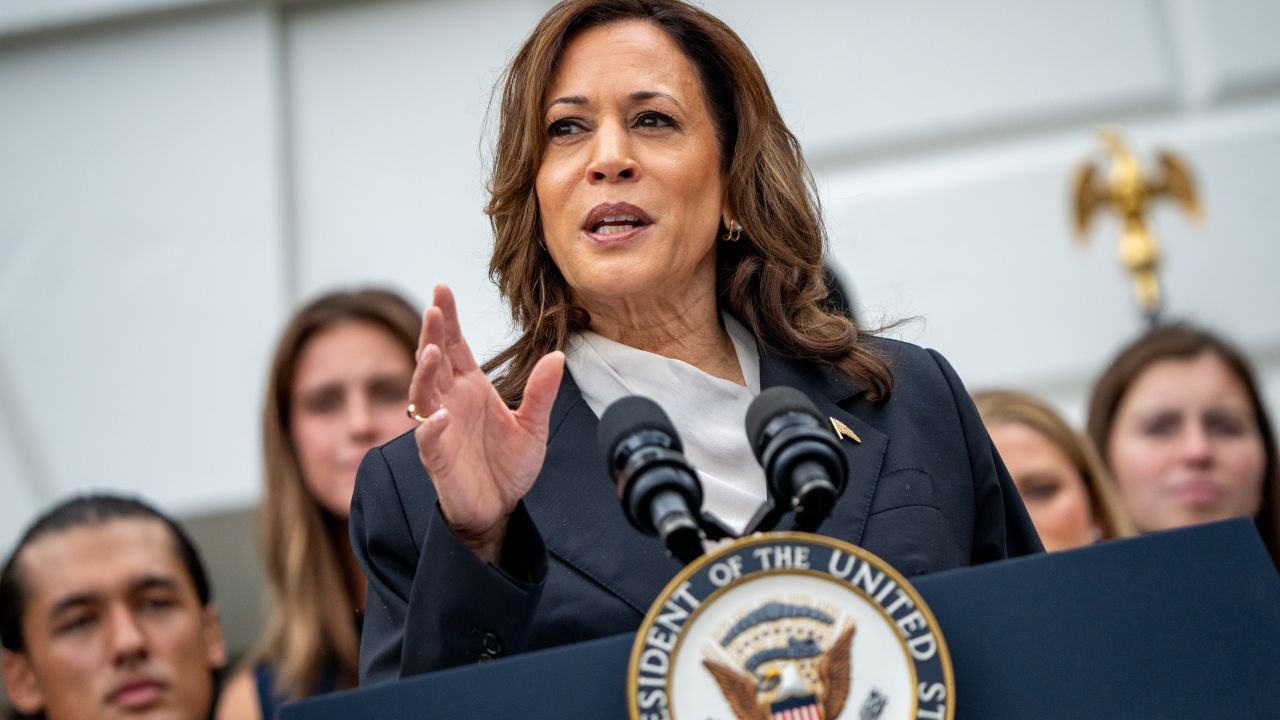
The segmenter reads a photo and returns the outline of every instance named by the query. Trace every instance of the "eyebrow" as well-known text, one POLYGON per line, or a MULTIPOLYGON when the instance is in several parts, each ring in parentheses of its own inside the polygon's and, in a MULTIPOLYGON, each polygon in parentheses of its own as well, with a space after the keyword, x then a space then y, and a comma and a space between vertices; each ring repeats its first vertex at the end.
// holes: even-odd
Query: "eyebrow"
POLYGON ((78 605, 84 605, 93 603, 100 595, 94 592, 83 592, 64 597, 53 604, 48 613, 50 617, 55 617, 78 605))
POLYGON ((336 392, 342 392, 344 383, 341 381, 330 381, 310 387, 298 388, 294 396, 293 400, 305 400, 320 395, 336 392))
POLYGON ((556 104, 565 104, 582 106, 588 104, 587 100, 584 96, 576 95, 570 96, 563 96, 550 101, 546 106, 546 110, 548 110, 556 104))
POLYGON ((1013 479, 1016 485, 1020 481, 1025 483, 1030 482, 1059 481, 1059 475, 1051 471, 1038 469, 1034 471, 1025 473, 1013 479))
POLYGON ((658 91, 638 91, 633 93, 628 97, 633 101, 642 101, 651 100, 657 98, 664 98, 674 103, 683 111, 683 105, 673 96, 667 93, 658 91))
POLYGON ((179 582, 173 577, 168 575, 154 574, 150 574, 141 577, 131 583, 128 589, 130 593, 135 593, 153 589, 163 589, 176 591, 180 589, 179 582))
MULTIPOLYGON (((170 576, 158 574, 147 574, 130 583, 128 587, 128 594, 137 593, 156 588, 177 590, 179 586, 178 582, 170 576)), ((54 617, 76 606, 90 604, 100 599, 101 593, 90 591, 72 594, 60 599, 53 604, 49 612, 49 617, 54 617)))
MULTIPOLYGON (((346 380, 335 380, 307 388, 299 388, 293 401, 305 401, 312 398, 336 392, 345 392, 346 380)), ((409 375, 405 376, 395 372, 381 373, 357 381, 357 387, 371 387, 386 384, 407 385, 412 381, 411 370, 409 375)))
MULTIPOLYGON (((684 107, 676 98, 668 93, 652 90, 632 92, 628 97, 632 102, 641 102, 658 98, 664 98, 674 103, 683 111, 684 107)), ((577 95, 561 96, 546 104, 546 110, 550 110, 555 104, 566 104, 578 106, 584 106, 590 103, 585 96, 577 95)))

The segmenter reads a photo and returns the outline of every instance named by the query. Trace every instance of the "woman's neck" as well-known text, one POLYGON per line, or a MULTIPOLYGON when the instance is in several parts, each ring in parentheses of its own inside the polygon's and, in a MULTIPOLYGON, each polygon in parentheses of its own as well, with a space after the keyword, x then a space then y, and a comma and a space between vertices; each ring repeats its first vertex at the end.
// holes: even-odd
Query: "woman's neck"
POLYGON ((590 330, 607 338, 631 347, 687 363, 710 375, 741 384, 745 382, 731 337, 721 323, 713 291, 679 304, 661 301, 647 302, 630 302, 625 299, 607 303, 586 303, 591 316, 590 330))

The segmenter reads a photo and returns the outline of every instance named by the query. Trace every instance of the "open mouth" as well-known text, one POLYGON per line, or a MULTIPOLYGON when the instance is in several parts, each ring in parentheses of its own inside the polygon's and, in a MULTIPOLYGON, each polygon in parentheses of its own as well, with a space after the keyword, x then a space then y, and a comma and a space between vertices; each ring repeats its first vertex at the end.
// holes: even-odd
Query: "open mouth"
POLYGON ((606 237, 622 235, 642 228, 653 223, 642 209, 627 203, 607 203, 599 205, 592 209, 583 225, 584 230, 594 235, 606 237))
POLYGON ((596 234, 607 235, 630 231, 645 224, 638 216, 630 215, 611 215, 602 218, 591 226, 591 231, 596 234))

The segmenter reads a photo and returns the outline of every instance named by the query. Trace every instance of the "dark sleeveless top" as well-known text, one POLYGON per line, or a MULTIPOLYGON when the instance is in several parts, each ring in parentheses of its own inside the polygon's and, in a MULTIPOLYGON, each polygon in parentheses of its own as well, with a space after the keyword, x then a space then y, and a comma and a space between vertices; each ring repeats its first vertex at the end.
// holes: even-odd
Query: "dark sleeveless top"
MULTIPOLYGON (((276 672, 274 666, 268 663, 259 663, 252 668, 263 720, 273 720, 278 709, 284 704, 299 698, 292 698, 277 693, 274 687, 276 672)), ((337 666, 337 662, 329 662, 319 680, 307 696, 329 693, 339 690, 337 666)))
MULTIPOLYGON (((276 671, 274 665, 266 662, 259 662, 252 668, 263 720, 274 720, 275 714, 283 704, 302 698, 293 698, 277 693, 275 687, 276 671)), ((316 684, 304 697, 325 694, 341 690, 339 663, 335 657, 329 657, 316 684)), ((352 619, 359 639, 363 625, 363 613, 357 611, 352 619)))

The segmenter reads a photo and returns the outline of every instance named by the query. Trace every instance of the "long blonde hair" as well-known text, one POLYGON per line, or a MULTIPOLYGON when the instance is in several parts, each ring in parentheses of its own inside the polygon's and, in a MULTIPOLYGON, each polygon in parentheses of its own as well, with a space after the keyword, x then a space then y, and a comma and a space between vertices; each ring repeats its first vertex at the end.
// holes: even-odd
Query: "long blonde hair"
POLYGON ((345 322, 365 321, 387 330, 413 359, 421 321, 412 305, 395 293, 375 288, 322 295, 298 311, 280 336, 271 366, 263 411, 265 495, 259 517, 260 542, 268 584, 270 603, 264 637, 250 660, 274 665, 276 691, 294 699, 312 694, 323 677, 332 672, 339 687, 354 687, 358 682, 359 641, 355 624, 360 584, 354 570, 345 522, 324 510, 307 489, 290 431, 291 398, 298 359, 309 340, 321 331, 345 322))
POLYGON ((1064 453, 1083 479, 1090 501, 1092 513, 1103 540, 1135 535, 1134 526, 1125 511, 1109 474, 1088 437, 1072 429, 1062 417, 1046 403, 1026 393, 1003 390, 991 390, 974 393, 973 398, 985 425, 1016 424, 1032 429, 1050 441, 1064 453))

